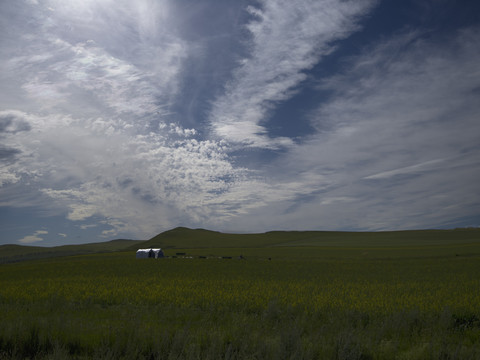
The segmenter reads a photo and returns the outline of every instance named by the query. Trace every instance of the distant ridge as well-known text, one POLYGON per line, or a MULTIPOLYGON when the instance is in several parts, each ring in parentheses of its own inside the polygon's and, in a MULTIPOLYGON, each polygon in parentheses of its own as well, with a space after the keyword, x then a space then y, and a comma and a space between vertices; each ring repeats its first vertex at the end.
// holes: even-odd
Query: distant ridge
MULTIPOLYGON (((171 230, 165 231, 142 243, 141 246, 147 248, 152 247, 185 249, 202 248, 254 248, 278 246, 300 246, 357 247, 393 247, 416 246, 444 245, 455 243, 467 243, 480 242, 480 228, 473 228, 446 230, 408 230, 398 231, 364 232, 318 231, 272 231, 264 233, 248 234, 231 234, 202 229, 192 229, 184 227, 178 227, 171 230)), ((130 250, 136 248, 131 246, 130 250)))
POLYGON ((103 242, 82 244, 78 245, 65 245, 50 247, 31 246, 11 244, 0 246, 0 263, 6 263, 47 258, 88 254, 101 253, 120 251, 140 243, 143 242, 137 240, 119 239, 103 242))
POLYGON ((104 242, 75 245, 67 245, 52 247, 26 246, 20 245, 0 245, 0 264, 5 263, 65 256, 81 255, 122 251, 135 251, 139 248, 190 249, 225 248, 253 248, 286 247, 376 248, 415 248, 433 246, 450 246, 454 245, 480 243, 480 228, 464 228, 449 230, 415 230, 372 232, 309 231, 272 231, 264 233, 246 234, 232 234, 202 229, 192 229, 184 227, 178 227, 159 234, 148 240, 127 240, 121 239, 104 242))

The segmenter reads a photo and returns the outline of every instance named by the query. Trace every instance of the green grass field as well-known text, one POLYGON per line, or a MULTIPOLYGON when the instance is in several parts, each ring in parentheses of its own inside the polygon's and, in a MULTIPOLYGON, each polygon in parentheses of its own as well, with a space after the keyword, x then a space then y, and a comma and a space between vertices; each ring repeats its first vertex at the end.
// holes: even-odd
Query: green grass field
POLYGON ((383 243, 362 234, 343 233, 323 235, 299 233, 296 241, 292 233, 267 233, 263 243, 261 234, 255 235, 257 243, 231 241, 243 235, 218 234, 218 241, 205 248, 203 238, 209 232, 175 229, 140 245, 162 245, 168 257, 183 251, 194 258, 136 259, 133 250, 25 261, 0 265, 0 359, 58 359, 67 358, 158 359, 480 359, 480 243, 477 230, 406 232, 410 241, 405 241, 405 234, 387 233, 389 240, 383 243), (247 260, 236 259, 241 253, 247 260), (335 235, 340 240, 332 245, 335 235), (218 259, 229 255, 233 259, 218 259), (196 243, 194 233, 200 234, 196 243))

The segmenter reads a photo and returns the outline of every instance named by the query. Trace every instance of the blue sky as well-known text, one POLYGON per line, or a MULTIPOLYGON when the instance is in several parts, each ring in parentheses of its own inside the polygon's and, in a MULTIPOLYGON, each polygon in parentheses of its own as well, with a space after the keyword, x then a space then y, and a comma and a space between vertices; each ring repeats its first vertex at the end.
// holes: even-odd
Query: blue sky
POLYGON ((261 232, 271 230, 387 230, 480 226, 480 5, 477 1, 421 0, 264 0, 260 1, 124 0, 7 0, 0 2, 0 244, 10 243, 45 246, 102 241, 117 238, 146 239, 178 225, 233 232, 261 232))

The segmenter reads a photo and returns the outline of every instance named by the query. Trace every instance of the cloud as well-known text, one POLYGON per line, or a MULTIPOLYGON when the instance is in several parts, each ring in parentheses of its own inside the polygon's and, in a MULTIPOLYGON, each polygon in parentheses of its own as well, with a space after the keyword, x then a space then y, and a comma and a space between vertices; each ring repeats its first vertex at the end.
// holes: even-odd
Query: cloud
POLYGON ((29 131, 31 128, 28 122, 23 118, 23 114, 18 111, 0 111, 0 137, 2 133, 7 133, 14 134, 18 132, 25 131, 29 131))
MULTIPOLYGON (((479 188, 473 180, 480 176, 480 149, 478 138, 480 133, 478 91, 480 84, 478 65, 480 58, 480 32, 478 28, 467 28, 447 38, 427 36, 420 31, 407 31, 371 46, 360 55, 352 58, 342 74, 336 75, 322 81, 321 90, 329 90, 333 95, 310 116, 316 131, 305 143, 296 146, 270 165, 276 176, 295 178, 298 173, 324 176, 325 189, 312 197, 300 198, 293 214, 288 210, 293 203, 287 202, 265 207, 263 221, 284 228, 296 228, 367 229, 371 230, 421 228, 451 224, 454 220, 478 214, 479 188), (347 202, 328 199, 352 199, 347 202)), ((253 221, 259 213, 253 211, 244 222, 253 221)), ((237 218, 239 227, 245 224, 237 218)))
MULTIPOLYGON (((479 178, 478 105, 480 42, 479 28, 466 28, 449 37, 410 28, 358 50, 357 55, 340 61, 340 72, 321 79, 322 59, 340 49, 349 35, 360 29, 361 21, 377 2, 373 1, 259 1, 234 21, 244 21, 239 30, 222 25, 222 41, 202 38, 218 33, 218 22, 194 35, 189 21, 201 22, 193 10, 185 17, 176 1, 94 1, 68 2, 49 0, 0 3, 0 14, 15 13, 29 20, 27 24, 2 16, 3 25, 11 30, 2 33, 0 99, 0 205, 14 207, 34 206, 48 215, 63 216, 75 229, 110 238, 118 235, 144 238, 177 225, 240 231, 261 231, 273 229, 382 229, 428 227, 478 214, 479 189, 471 179, 479 178), (300 93, 307 81, 311 98, 318 90, 318 108, 307 114, 313 131, 299 143, 288 137, 274 137, 267 123, 281 104, 300 93), (232 68, 231 63, 240 53, 245 58, 232 68), (180 25, 188 22, 191 27, 185 31, 180 25), (229 53, 226 59, 218 55, 221 51, 229 53), (231 40, 243 30, 243 38, 231 40)), ((211 5, 201 3, 203 11, 211 5)))
POLYGON ((82 224, 84 225, 79 225, 78 227, 83 230, 89 229, 90 228, 94 228, 98 226, 98 224, 82 224))
POLYGON ((257 147, 274 148, 293 144, 289 138, 273 138, 269 136, 267 128, 262 125, 268 118, 269 114, 279 102, 289 99, 296 91, 297 86, 307 79, 306 71, 312 68, 324 56, 329 54, 335 49, 334 42, 346 37, 358 28, 358 19, 370 9, 375 1, 338 1, 334 0, 312 1, 305 0, 300 2, 282 1, 261 1, 259 8, 251 6, 247 8, 253 18, 246 26, 251 36, 247 43, 250 53, 235 71, 232 80, 226 87, 225 93, 214 102, 210 118, 213 133, 225 140, 257 147))
MULTIPOLYGON (((5 64, 5 84, 1 88, 8 87, 11 98, 5 100, 4 106, 16 104, 25 109, 25 103, 18 100, 28 95, 28 111, 42 109, 43 111, 81 114, 85 116, 114 115, 128 119, 130 115, 143 116, 160 115, 155 110, 164 103, 169 103, 178 92, 182 66, 188 51, 187 44, 178 36, 168 14, 168 5, 166 1, 151 2, 142 0, 134 3, 123 1, 112 3, 108 1, 97 2, 89 1, 67 5, 60 1, 50 0, 41 5, 18 4, 14 11, 30 18, 29 27, 9 19, 7 26, 15 30, 4 35, 5 52, 0 53, 0 58, 5 64), (22 52, 18 51, 18 42, 22 44, 22 52)), ((6 8, 13 5, 5 3, 6 8)))
MULTIPOLYGON (((74 221, 84 221, 95 215, 111 219, 106 224, 119 231, 125 231, 127 223, 132 231, 145 235, 151 234, 159 224, 168 227, 180 217, 200 220, 207 218, 215 211, 221 212, 221 205, 215 203, 216 194, 226 191, 247 177, 248 170, 233 167, 228 158, 226 145, 223 141, 201 140, 194 139, 195 130, 182 128, 178 125, 165 127, 163 133, 133 134, 116 121, 99 119, 75 119, 71 117, 34 116, 24 113, 21 118, 29 120, 31 131, 8 135, 7 140, 23 148, 17 160, 9 166, 2 178, 5 182, 10 179, 30 179, 40 191, 44 206, 57 208, 59 212, 67 211, 67 219, 74 221)), ((13 201, 9 206, 17 206, 13 201)))
MULTIPOLYGON (((115 236, 121 233, 130 232, 142 237, 149 236, 159 228, 167 228, 181 223, 208 224, 215 226, 254 209, 260 208, 272 202, 292 200, 298 196, 303 196, 324 187, 323 177, 312 174, 300 174, 294 179, 279 181, 268 180, 255 171, 233 165, 229 155, 230 147, 223 141, 193 139, 194 132, 178 125, 165 127, 163 133, 151 133, 147 135, 135 135, 103 119, 82 119, 33 116, 29 114, 20 114, 23 119, 29 119, 31 131, 8 135, 23 147, 18 160, 10 166, 7 175, 19 179, 29 179, 40 192, 37 196, 43 207, 56 209, 57 213, 65 213, 67 219, 77 222, 91 220, 94 216, 107 219, 103 223, 110 228, 105 230, 103 236, 115 236)), ((23 187, 11 187, 9 192, 24 191, 23 187)), ((14 201, 9 206, 24 206, 14 201)), ((89 225, 81 224, 83 230, 89 225)))
POLYGON ((364 179, 368 180, 379 179, 387 179, 396 176, 400 175, 417 174, 424 171, 429 171, 437 167, 436 165, 444 162, 449 159, 436 159, 413 165, 383 172, 365 177, 364 179))
POLYGON ((0 147, 0 162, 10 162, 16 155, 20 153, 21 152, 17 149, 1 146, 0 147))
POLYGON ((4 184, 17 182, 20 178, 18 176, 13 174, 9 171, 9 167, 17 160, 22 151, 19 147, 18 144, 13 141, 8 141, 12 136, 19 132, 29 131, 31 128, 28 122, 22 118, 22 112, 14 111, 0 111, 0 140, 2 143, 0 146, 0 163, 2 166, 0 169, 0 188, 4 184))
POLYGON ((178 36, 168 1, 148 2, 81 2, 72 4, 52 0, 37 4, 19 4, 17 10, 31 17, 29 28, 15 22, 15 31, 5 36, 14 44, 22 43, 22 52, 15 51, 13 44, 0 54, 6 65, 3 73, 13 91, 4 91, 12 96, 1 104, 5 110, 0 115, 5 159, 9 162, 0 172, 3 193, 10 192, 3 205, 22 207, 34 203, 79 224, 80 229, 87 229, 89 221, 103 219, 104 237, 129 232, 143 238, 161 229, 184 223, 216 226, 273 203, 288 202, 321 190, 327 186, 324 176, 305 172, 293 178, 272 179, 265 172, 236 165, 230 141, 268 148, 293 145, 289 138, 271 139, 261 123, 273 103, 289 98, 296 86, 306 78, 304 73, 333 49, 329 42, 345 37, 357 27, 354 20, 368 9, 369 1, 343 3, 334 1, 306 2, 297 7, 285 2, 281 7, 272 2, 264 2, 259 9, 249 8, 252 19, 247 26, 251 38, 246 44, 250 52, 249 58, 236 70, 226 93, 215 101, 211 116, 217 137, 201 138, 199 129, 182 125, 181 119, 168 121, 170 103, 174 102, 183 79, 183 64, 190 51, 190 44, 178 36), (227 115, 239 119, 233 122, 223 121, 227 115))
POLYGON ((38 230, 33 233, 35 234, 25 236, 24 238, 18 240, 18 242, 26 244, 29 244, 42 241, 45 240, 39 235, 44 235, 48 234, 48 231, 42 230, 38 230))
MULTIPOLYGON (((20 177, 19 176, 10 171, 9 166, 0 168, 0 186, 2 186, 2 187, 7 184, 17 183, 20 179, 20 177)), ((10 157, 12 156, 7 156, 10 157)))
MULTIPOLYGON (((3 205, 20 207, 35 204, 66 216, 70 221, 85 221, 96 215, 108 218, 107 225, 124 232, 126 222, 134 223, 131 230, 146 233, 142 219, 144 211, 155 213, 154 207, 164 203, 165 194, 159 192, 165 180, 174 189, 178 182, 174 176, 193 171, 186 168, 189 154, 178 149, 186 141, 193 152, 206 159, 204 165, 213 167, 224 155, 214 155, 216 145, 205 142, 194 143, 197 130, 163 120, 173 99, 177 94, 183 76, 181 71, 188 52, 187 43, 176 34, 176 27, 167 1, 90 1, 69 3, 53 0, 42 2, 3 2, 1 8, 29 19, 28 25, 3 16, 4 24, 12 31, 2 32, 1 75, 0 91, 8 95, 0 100, 0 138, 2 142, 0 149, 0 182, 3 205), (156 167, 159 172, 146 180, 147 172, 156 167), (169 159, 170 167, 163 161, 164 156, 169 159), (124 179, 131 179, 127 187, 124 179)), ((153 225, 162 214, 160 210, 148 219, 153 225)), ((168 204, 175 204, 175 195, 169 195, 168 204)))
POLYGON ((162 56, 171 56, 177 59, 177 68, 170 67, 169 74, 164 74, 165 70, 159 74, 146 72, 131 63, 115 57, 104 49, 96 46, 94 42, 71 44, 57 37, 52 36, 44 51, 49 53, 50 59, 46 64, 44 58, 37 56, 38 60, 34 61, 34 57, 21 56, 10 60, 11 66, 26 78, 22 88, 27 93, 31 100, 35 100, 45 109, 63 109, 67 106, 78 104, 77 113, 81 111, 82 104, 87 105, 86 109, 91 109, 90 101, 95 101, 100 110, 121 114, 134 114, 139 116, 155 112, 158 106, 159 97, 167 100, 175 91, 175 72, 179 71, 183 55, 181 46, 176 53, 164 54, 162 56), (41 72, 34 71, 38 67, 43 67, 41 72), (26 60, 30 66, 25 65, 26 60))

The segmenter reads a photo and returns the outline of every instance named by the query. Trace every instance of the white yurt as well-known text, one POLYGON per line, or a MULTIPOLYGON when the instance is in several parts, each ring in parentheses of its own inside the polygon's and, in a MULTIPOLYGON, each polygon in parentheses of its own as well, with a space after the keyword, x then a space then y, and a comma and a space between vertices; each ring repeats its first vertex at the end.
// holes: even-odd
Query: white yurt
POLYGON ((158 248, 157 249, 153 248, 150 248, 146 249, 138 249, 136 253, 136 257, 137 259, 154 258, 158 259, 159 258, 163 258, 164 256, 162 249, 158 248))

